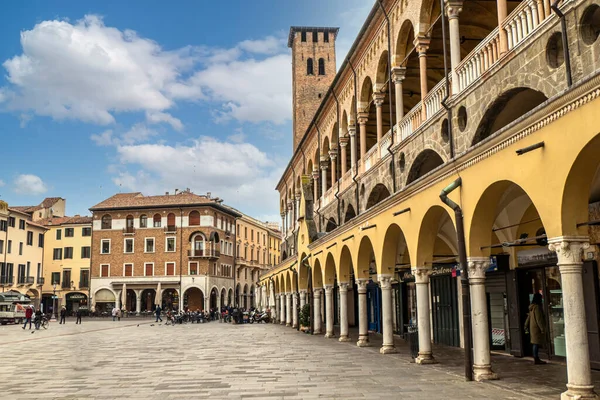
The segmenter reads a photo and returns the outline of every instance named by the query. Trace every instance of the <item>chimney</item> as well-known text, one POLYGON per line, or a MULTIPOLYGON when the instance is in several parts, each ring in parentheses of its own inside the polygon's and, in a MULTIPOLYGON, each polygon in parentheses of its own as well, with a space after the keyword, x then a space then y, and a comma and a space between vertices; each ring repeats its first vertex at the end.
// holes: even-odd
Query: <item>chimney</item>
POLYGON ((210 199, 212 194, 211 192, 207 192, 207 195, 206 195, 208 199, 210 199))
POLYGON ((176 188, 174 192, 174 194, 177 194, 179 190, 179 189, 176 188))
POLYGON ((166 190, 165 195, 167 195, 168 197, 169 193, 168 190, 167 192, 166 190))

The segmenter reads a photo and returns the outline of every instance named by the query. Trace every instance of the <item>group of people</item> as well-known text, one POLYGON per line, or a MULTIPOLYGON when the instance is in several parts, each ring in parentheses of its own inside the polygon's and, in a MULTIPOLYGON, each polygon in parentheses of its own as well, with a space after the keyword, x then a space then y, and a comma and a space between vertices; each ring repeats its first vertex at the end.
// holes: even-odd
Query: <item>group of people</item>
MULTIPOLYGON (((67 311, 64 305, 61 309, 60 314, 60 319, 59 324, 66 324, 67 311)), ((82 313, 81 309, 77 309, 75 313, 76 319, 76 324, 81 324, 82 318, 82 313)))
POLYGON ((32 327, 32 320, 36 330, 39 330, 42 320, 42 311, 38 308, 36 311, 33 305, 29 305, 31 306, 26 306, 25 311, 25 322, 22 328, 25 330, 28 323, 29 323, 29 331, 32 327))

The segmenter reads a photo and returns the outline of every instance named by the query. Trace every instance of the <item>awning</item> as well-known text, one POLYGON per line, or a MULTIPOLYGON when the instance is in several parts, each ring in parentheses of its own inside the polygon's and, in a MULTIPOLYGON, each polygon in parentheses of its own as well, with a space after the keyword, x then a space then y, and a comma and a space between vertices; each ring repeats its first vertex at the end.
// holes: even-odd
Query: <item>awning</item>
POLYGON ((100 289, 100 290, 96 292, 94 298, 96 302, 115 302, 115 295, 110 290, 106 289, 100 289))

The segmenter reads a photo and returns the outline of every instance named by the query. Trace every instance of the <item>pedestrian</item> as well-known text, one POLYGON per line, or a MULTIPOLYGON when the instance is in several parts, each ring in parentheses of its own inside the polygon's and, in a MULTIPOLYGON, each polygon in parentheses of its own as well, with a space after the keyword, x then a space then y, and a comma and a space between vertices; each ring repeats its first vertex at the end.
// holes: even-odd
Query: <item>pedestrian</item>
POLYGON ((161 309, 160 305, 157 305, 155 311, 156 316, 156 320, 155 322, 162 322, 161 313, 162 310, 161 309))
POLYGON ((25 314, 26 320, 25 318, 25 323, 23 327, 23 329, 26 329, 27 323, 29 323, 29 330, 31 330, 32 320, 32 318, 34 311, 32 306, 28 306, 30 307, 26 307, 25 314))
POLYGON ((121 310, 117 308, 116 314, 117 318, 117 321, 120 321, 121 315, 121 310))
POLYGON ((42 320, 42 314, 41 309, 39 309, 35 311, 34 323, 36 331, 37 330, 39 330, 42 320))
POLYGON ((112 315, 113 323, 116 319, 117 315, 117 308, 115 307, 113 307, 112 311, 112 315))
POLYGON ((534 364, 547 364, 539 358, 539 347, 545 343, 545 331, 546 323, 542 308, 542 295, 539 293, 535 293, 530 304, 527 318, 525 322, 525 333, 530 335, 530 342, 532 346, 534 360, 534 364))
POLYGON ((66 316, 67 312, 65 307, 64 306, 61 308, 60 315, 60 320, 59 324, 65 324, 66 322, 66 316))
POLYGON ((80 308, 79 307, 76 311, 76 324, 81 324, 81 322, 82 312, 80 308))

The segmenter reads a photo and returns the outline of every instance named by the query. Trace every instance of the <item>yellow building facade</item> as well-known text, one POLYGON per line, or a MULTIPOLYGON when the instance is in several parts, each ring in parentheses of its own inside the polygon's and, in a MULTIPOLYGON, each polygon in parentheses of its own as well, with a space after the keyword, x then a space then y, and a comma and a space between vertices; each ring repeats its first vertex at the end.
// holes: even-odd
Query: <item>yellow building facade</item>
MULTIPOLYGON (((431 343, 473 347, 473 377, 478 380, 498 378, 491 364, 490 350, 497 349, 518 356, 529 356, 532 350, 522 328, 533 294, 543 294, 549 343, 546 356, 567 362, 568 384, 562 398, 596 398, 589 369, 599 367, 598 338, 592 334, 598 326, 597 222, 600 187, 600 138, 595 117, 600 109, 599 21, 600 5, 593 1, 561 1, 558 15, 546 1, 446 1, 443 10, 438 2, 383 1, 375 4, 347 57, 332 82, 279 183, 283 226, 282 262, 262 277, 263 306, 273 308, 280 324, 298 325, 298 306, 312 305, 313 333, 350 341, 348 326, 358 325, 357 346, 370 346, 369 336, 378 331, 383 337, 382 354, 395 352, 393 336, 406 334, 406 325, 418 325, 420 364, 436 363, 431 343), (465 337, 460 296, 470 295, 472 333, 465 337), (562 31, 559 14, 565 16, 567 29, 562 31), (568 37, 569 51, 563 48, 562 36, 568 37), (444 51, 444 37, 450 46, 444 51)), ((300 41, 301 31, 291 30, 290 42, 300 41)))
POLYGON ((91 217, 82 217, 77 215, 73 217, 58 217, 45 219, 40 221, 48 230, 46 234, 46 250, 44 254, 44 284, 42 288, 42 302, 46 311, 54 313, 64 306, 69 314, 73 313, 80 308, 89 308, 88 304, 90 283, 90 274, 92 221, 91 217))

